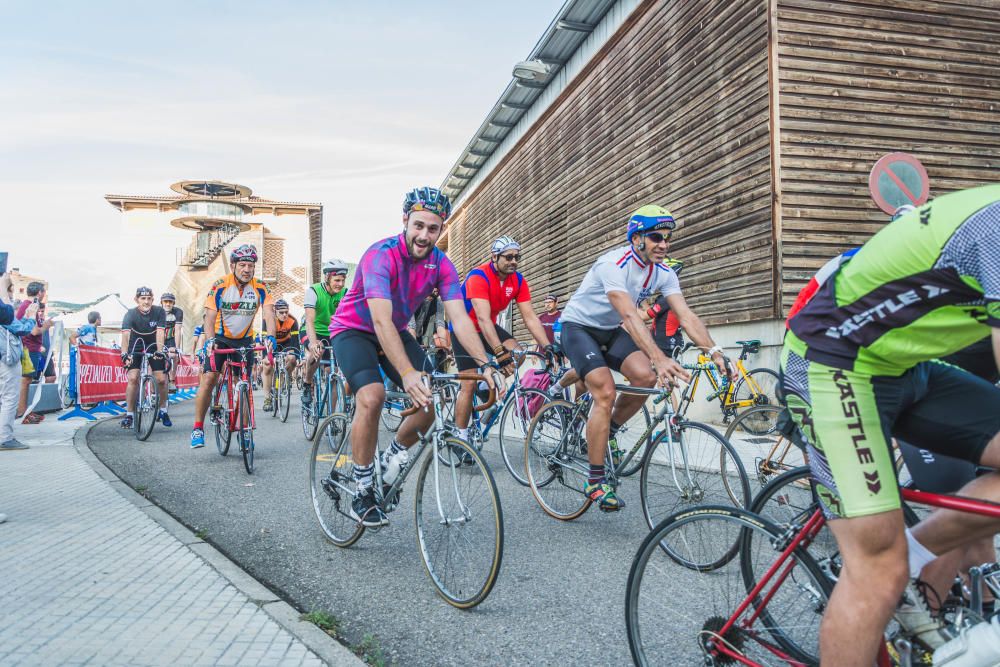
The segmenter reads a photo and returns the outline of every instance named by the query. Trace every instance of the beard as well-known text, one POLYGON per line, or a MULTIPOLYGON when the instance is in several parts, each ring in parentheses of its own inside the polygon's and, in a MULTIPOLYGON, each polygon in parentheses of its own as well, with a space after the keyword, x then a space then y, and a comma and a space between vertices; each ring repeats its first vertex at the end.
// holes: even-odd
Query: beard
POLYGON ((425 259, 433 248, 433 244, 428 244, 423 247, 417 246, 415 239, 407 239, 406 243, 408 252, 413 259, 425 259))

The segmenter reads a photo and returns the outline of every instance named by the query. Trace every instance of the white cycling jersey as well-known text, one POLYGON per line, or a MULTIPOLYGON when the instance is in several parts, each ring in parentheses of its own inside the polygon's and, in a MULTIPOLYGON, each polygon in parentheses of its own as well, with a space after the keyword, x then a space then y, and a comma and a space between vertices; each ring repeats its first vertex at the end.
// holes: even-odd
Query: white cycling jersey
POLYGON ((665 296, 682 293, 674 270, 665 264, 646 264, 633 251, 631 246, 624 246, 610 251, 601 256, 588 271, 581 284, 563 310, 561 320, 599 329, 614 329, 621 325, 621 317, 611 304, 607 294, 613 291, 626 292, 637 305, 644 299, 660 291, 665 296))

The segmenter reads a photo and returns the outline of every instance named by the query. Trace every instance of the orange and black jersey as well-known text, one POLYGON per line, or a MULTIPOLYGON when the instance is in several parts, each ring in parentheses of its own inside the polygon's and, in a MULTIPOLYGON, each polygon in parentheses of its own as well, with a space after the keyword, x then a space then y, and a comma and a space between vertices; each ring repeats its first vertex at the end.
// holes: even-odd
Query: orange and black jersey
POLYGON ((283 322, 276 319, 276 324, 277 330, 275 336, 276 342, 281 345, 285 345, 293 342, 298 343, 299 324, 294 316, 288 315, 283 322))

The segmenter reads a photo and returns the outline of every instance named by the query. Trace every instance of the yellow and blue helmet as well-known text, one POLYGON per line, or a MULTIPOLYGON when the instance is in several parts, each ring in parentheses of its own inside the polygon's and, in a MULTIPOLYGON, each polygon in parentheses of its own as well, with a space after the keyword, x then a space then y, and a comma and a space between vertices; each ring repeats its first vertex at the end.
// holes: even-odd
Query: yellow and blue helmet
POLYGON ((666 209, 657 205, 645 205, 633 212, 629 219, 627 229, 627 240, 631 241, 632 234, 638 233, 643 234, 655 230, 662 229, 673 230, 676 225, 672 214, 666 209))

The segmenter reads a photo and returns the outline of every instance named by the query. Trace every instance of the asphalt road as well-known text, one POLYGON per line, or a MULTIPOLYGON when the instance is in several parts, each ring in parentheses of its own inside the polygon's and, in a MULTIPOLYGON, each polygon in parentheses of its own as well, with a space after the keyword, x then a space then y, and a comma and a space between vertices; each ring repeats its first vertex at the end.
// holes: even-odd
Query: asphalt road
MULTIPOLYGON (((527 488, 517 485, 503 466, 495 440, 485 450, 499 487, 505 519, 505 548, 499 580, 489 598, 470 612, 454 609, 437 596, 417 554, 411 492, 391 516, 392 525, 375 533, 368 532, 351 549, 339 549, 325 540, 313 514, 308 489, 308 443, 302 435, 296 402, 286 425, 265 415, 258 420, 255 475, 245 473, 235 441, 228 457, 219 456, 209 429, 206 448, 192 451, 187 444, 192 421, 193 400, 172 406, 173 430, 157 425, 149 440, 141 443, 111 420, 90 430, 89 446, 105 464, 190 528, 207 532, 206 539, 301 610, 327 610, 341 621, 341 632, 352 645, 373 633, 393 665, 548 664, 622 665, 630 663, 623 613, 626 580, 630 563, 647 530, 641 516, 637 477, 624 481, 621 491, 629 507, 616 515, 605 515, 592 508, 578 520, 566 524, 545 516, 527 488)), ((679 590, 676 605, 699 605, 696 593, 679 590)))

